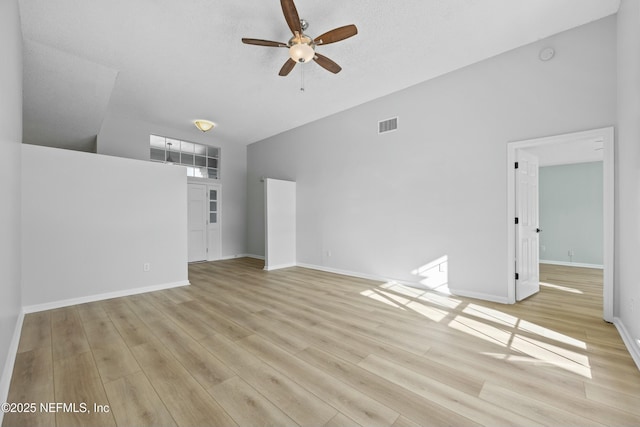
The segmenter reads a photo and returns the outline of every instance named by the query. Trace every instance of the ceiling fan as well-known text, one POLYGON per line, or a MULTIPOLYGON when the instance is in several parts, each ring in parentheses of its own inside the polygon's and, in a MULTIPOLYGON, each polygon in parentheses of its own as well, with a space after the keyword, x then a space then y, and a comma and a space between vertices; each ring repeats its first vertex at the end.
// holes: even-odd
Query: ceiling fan
POLYGON ((271 47, 282 47, 289 48, 289 53, 290 57, 284 64, 279 73, 280 76, 287 76, 297 63, 305 63, 312 59, 319 65, 334 74, 340 72, 342 68, 336 63, 330 59, 316 52, 316 46, 334 43, 348 38, 357 34, 357 29, 355 25, 349 25, 333 29, 313 39, 303 32, 308 28, 308 23, 305 19, 300 19, 295 5, 293 0, 281 0, 281 5, 285 19, 294 36, 286 43, 250 38, 242 38, 242 42, 246 44, 271 47))

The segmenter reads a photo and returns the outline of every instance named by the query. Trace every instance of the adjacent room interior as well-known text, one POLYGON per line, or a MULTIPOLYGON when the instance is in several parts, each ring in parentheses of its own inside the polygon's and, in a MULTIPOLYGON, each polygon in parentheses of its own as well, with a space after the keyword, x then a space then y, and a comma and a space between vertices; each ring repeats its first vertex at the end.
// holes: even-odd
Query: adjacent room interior
POLYGON ((324 425, 328 426, 503 425, 637 425, 640 414, 640 179, 640 4, 637 0, 415 1, 399 6, 383 1, 335 3, 285 0, 246 5, 226 0, 210 6, 194 0, 170 3, 51 0, 8 0, 0 3, 0 168, 4 183, 0 190, 0 396, 2 425, 324 425))

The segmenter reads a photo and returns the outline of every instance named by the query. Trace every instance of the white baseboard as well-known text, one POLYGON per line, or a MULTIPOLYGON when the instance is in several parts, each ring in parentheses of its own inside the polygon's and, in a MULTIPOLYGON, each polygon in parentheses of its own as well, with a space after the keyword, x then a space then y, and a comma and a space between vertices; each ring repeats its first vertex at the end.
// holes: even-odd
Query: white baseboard
POLYGON ((541 264, 545 264, 565 266, 576 267, 580 267, 598 269, 603 269, 604 267, 603 265, 597 264, 580 263, 572 262, 568 262, 548 260, 539 260, 540 265, 541 264))
MULTIPOLYGON (((338 274, 382 282, 392 282, 411 287, 444 293, 437 288, 432 289, 418 282, 414 282, 390 278, 374 275, 349 271, 323 266, 301 263, 296 264, 300 267, 338 274)), ((494 295, 452 289, 447 287, 451 294, 455 295, 505 304, 508 304, 508 298, 494 295)))
POLYGON ((280 269, 294 267, 298 265, 295 263, 286 263, 288 264, 283 264, 272 266, 266 266, 265 264, 264 269, 266 271, 271 271, 280 269))
POLYGON ((449 289, 453 295, 463 297, 477 299, 482 300, 504 304, 509 304, 508 298, 500 296, 476 292, 450 288, 449 289))
MULTIPOLYGON (((7 352, 7 359, 0 378, 0 403, 7 401, 11 380, 17 354, 25 314, 91 302, 127 296, 172 288, 190 285, 189 281, 182 281, 125 290, 57 301, 23 307, 18 316, 13 337, 7 352)), ((0 410, 0 426, 2 423, 4 414, 0 410)))
POLYGON ((640 370, 640 341, 633 338, 626 328, 624 324, 620 318, 614 317, 613 322, 621 336, 638 369, 640 370))
POLYGON ((297 266, 310 269, 332 273, 337 274, 371 280, 385 282, 390 282, 392 281, 397 283, 404 284, 409 286, 413 286, 412 283, 390 279, 375 275, 368 274, 333 268, 332 267, 322 266, 311 264, 301 263, 297 263, 297 266))
MULTIPOLYGON (((14 329, 14 333, 6 355, 7 358, 0 379, 0 403, 7 402, 10 385, 16 358, 19 345, 25 312, 21 310, 18 315, 15 328, 14 329)), ((2 425, 4 412, 0 411, 0 425, 2 425)))
POLYGON ((240 258, 251 258, 263 260, 266 258, 264 256, 249 254, 234 254, 236 255, 225 256, 219 259, 220 260, 228 260, 240 258))
POLYGON ((127 296, 156 291, 172 288, 190 285, 189 281, 183 281, 177 282, 149 286, 124 290, 75 298, 50 302, 46 303, 27 306, 23 307, 23 311, 26 313, 30 313, 49 310, 59 308, 86 303, 127 296))

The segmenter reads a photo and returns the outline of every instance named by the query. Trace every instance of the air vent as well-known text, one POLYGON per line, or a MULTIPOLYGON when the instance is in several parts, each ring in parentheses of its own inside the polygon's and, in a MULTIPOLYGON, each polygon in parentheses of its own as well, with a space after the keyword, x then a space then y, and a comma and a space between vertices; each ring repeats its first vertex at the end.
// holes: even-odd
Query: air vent
POLYGON ((398 117, 394 117, 394 118, 387 119, 379 122, 378 125, 378 133, 381 134, 388 132, 394 131, 398 129, 398 117))

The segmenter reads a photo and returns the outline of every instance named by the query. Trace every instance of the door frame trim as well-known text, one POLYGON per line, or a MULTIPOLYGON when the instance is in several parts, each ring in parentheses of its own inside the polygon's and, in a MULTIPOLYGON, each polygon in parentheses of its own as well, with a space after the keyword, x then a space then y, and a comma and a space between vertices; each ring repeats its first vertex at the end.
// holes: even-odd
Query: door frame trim
POLYGON ((603 287, 603 320, 613 322, 614 280, 614 269, 615 255, 614 251, 615 175, 614 148, 614 127, 606 127, 591 130, 510 142, 507 145, 507 270, 507 279, 508 287, 507 298, 509 303, 515 303, 515 243, 516 234, 513 222, 515 215, 515 179, 514 166, 517 150, 530 147, 578 141, 603 141, 603 147, 603 264, 604 268, 603 287))

